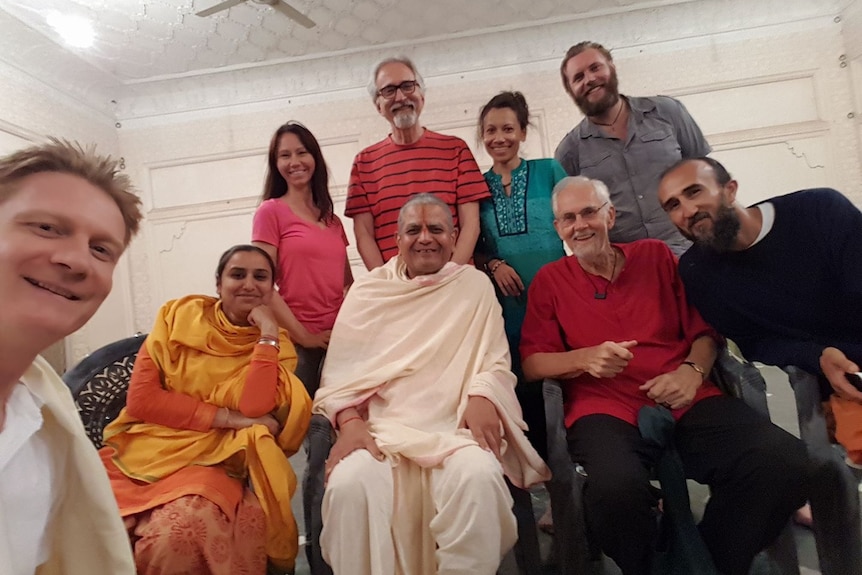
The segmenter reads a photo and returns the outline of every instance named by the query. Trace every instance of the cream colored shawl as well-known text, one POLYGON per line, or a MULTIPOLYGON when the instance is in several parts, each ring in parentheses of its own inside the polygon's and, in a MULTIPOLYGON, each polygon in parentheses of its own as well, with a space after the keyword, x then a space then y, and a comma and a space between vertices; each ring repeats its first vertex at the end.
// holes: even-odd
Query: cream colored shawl
POLYGON ((371 433, 380 448, 394 464, 403 456, 422 467, 438 466, 449 453, 475 443, 469 431, 460 427, 469 396, 483 396, 494 403, 501 418, 505 442, 502 460, 503 470, 515 486, 524 487, 550 478, 548 469, 522 433, 526 428, 514 390, 516 379, 510 370, 510 359, 501 310, 489 280, 475 268, 448 263, 438 274, 409 279, 400 256, 358 280, 350 289, 335 323, 313 411, 327 416, 334 424, 337 413, 348 407, 358 407, 365 416, 371 433))
MULTIPOLYGON (((61 480, 63 491, 59 494, 61 499, 48 528, 51 532, 52 547, 48 561, 37 569, 36 575, 134 575, 135 569, 130 543, 104 468, 95 449, 87 437, 68 388, 45 360, 39 356, 19 380, 44 402, 42 409, 45 430, 52 457, 64 462, 65 473, 61 480)), ((10 562, 7 558, 16 551, 7 547, 8 538, 4 531, 5 522, 0 522, 0 573, 4 574, 10 562)))

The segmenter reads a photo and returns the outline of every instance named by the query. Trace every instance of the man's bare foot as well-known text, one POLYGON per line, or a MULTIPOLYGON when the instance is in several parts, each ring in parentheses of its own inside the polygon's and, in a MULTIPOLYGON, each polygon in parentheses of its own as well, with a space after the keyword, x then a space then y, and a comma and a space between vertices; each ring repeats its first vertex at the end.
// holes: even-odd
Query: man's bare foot
POLYGON ((813 521, 811 509, 809 503, 806 503, 805 505, 797 510, 796 511, 793 516, 793 520, 796 524, 810 529, 812 527, 813 521))

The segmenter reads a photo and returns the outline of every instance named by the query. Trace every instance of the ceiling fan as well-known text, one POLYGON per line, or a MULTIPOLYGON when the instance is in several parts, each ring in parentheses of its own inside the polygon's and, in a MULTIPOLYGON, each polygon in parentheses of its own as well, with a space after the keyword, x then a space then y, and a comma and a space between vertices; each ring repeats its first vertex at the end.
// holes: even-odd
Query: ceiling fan
MULTIPOLYGON (((283 0, 250 0, 254 3, 264 5, 268 5, 281 12, 305 28, 313 28, 317 24, 283 0)), ((248 0, 225 0, 207 9, 197 12, 196 15, 200 17, 206 17, 221 11, 223 11, 247 1, 248 0)))

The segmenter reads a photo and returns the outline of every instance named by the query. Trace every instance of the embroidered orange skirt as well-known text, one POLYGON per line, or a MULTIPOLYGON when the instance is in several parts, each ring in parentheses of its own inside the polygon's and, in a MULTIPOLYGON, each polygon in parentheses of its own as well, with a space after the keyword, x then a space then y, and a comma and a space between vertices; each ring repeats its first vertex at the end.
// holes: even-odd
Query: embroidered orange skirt
POLYGON ((232 521, 214 504, 202 496, 192 495, 182 497, 156 508, 125 519, 127 525, 133 520, 130 533, 138 575, 164 575, 181 573, 191 575, 262 575, 266 572, 265 519, 263 511, 257 499, 249 490, 245 490, 244 496, 232 521))
POLYGON ((129 534, 139 575, 171 575, 179 573, 193 575, 265 575, 267 563, 266 542, 266 517, 256 496, 237 479, 230 477, 219 467, 189 467, 154 483, 139 482, 126 476, 111 461, 113 450, 106 447, 100 451, 129 534))

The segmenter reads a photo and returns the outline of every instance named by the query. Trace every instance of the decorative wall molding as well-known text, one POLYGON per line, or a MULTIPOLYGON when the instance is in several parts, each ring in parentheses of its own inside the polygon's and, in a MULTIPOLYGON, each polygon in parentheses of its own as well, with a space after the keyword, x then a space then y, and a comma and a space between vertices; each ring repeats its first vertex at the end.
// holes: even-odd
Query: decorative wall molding
POLYGON ((763 143, 772 143, 789 139, 814 135, 821 136, 829 133, 829 125, 822 121, 810 121, 812 122, 791 123, 761 128, 720 133, 710 135, 710 143, 715 151, 738 148, 763 143))
MULTIPOLYGON (((561 138, 580 120, 580 114, 561 89, 558 68, 561 55, 573 42, 590 37, 613 47, 623 92, 634 95, 670 94, 692 103, 721 97, 720 91, 751 95, 756 105, 733 108, 733 129, 726 129, 717 107, 707 105, 694 116, 711 130, 707 134, 717 157, 732 161, 745 189, 760 193, 774 193, 774 175, 836 187, 862 206, 862 171, 860 165, 862 63, 860 2, 792 0, 722 0, 657 6, 649 10, 496 32, 472 38, 465 37, 317 59, 123 86, 114 114, 123 125, 117 130, 105 114, 79 104, 79 95, 89 89, 83 84, 68 100, 16 68, 0 63, 0 76, 8 72, 14 81, 0 88, 0 122, 28 128, 35 139, 49 133, 78 134, 125 156, 128 174, 139 184, 148 215, 142 233, 129 247, 127 267, 120 269, 131 288, 131 304, 116 304, 105 313, 126 314, 136 330, 148 332, 162 299, 160 274, 187 274, 184 266, 162 270, 165 255, 184 253, 203 262, 223 245, 192 245, 194 234, 222 231, 220 226, 238 225, 254 211, 263 173, 251 175, 244 190, 224 192, 228 199, 208 202, 206 191, 178 188, 176 205, 153 208, 153 170, 264 156, 273 129, 290 118, 304 122, 320 140, 332 172, 332 194, 341 210, 352 153, 385 137, 389 126, 375 111, 364 87, 369 66, 380 57, 403 51, 416 60, 428 82, 427 103, 421 119, 430 128, 472 133, 479 106, 498 90, 522 89, 535 116, 527 148, 533 157, 550 156, 561 138), (781 105, 809 100, 804 110, 792 109, 782 118, 781 105), (776 110, 762 126, 755 112, 774 105, 776 110), (765 158, 758 166, 751 158, 765 158)), ((104 343, 103 334, 86 327, 70 343, 70 362, 104 343)), ((352 264, 361 266, 354 244, 349 252, 352 264)), ((778 192, 794 190, 795 181, 781 183, 778 192)), ((476 150, 476 137, 464 138, 476 150)))
POLYGON ((563 52, 574 42, 587 38, 599 40, 622 56, 662 43, 721 41, 721 35, 768 36, 770 27, 809 26, 811 20, 832 20, 847 3, 840 0, 813 2, 806 0, 773 0, 754 2, 746 0, 724 0, 663 5, 631 11, 484 33, 474 36, 439 38, 312 59, 305 59, 236 70, 215 71, 207 75, 142 82, 124 86, 117 108, 117 116, 122 122, 184 112, 218 111, 221 107, 265 103, 272 105, 303 104, 306 98, 338 99, 342 92, 364 90, 371 66, 380 59, 398 53, 405 53, 416 61, 431 86, 437 78, 498 69, 507 66, 526 66, 542 70, 556 70, 563 52))

